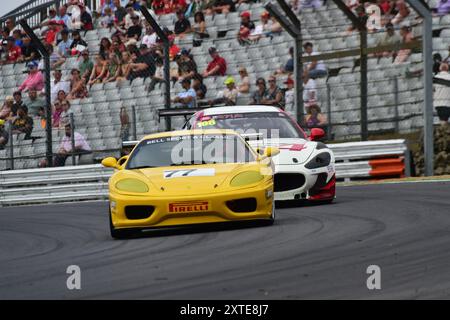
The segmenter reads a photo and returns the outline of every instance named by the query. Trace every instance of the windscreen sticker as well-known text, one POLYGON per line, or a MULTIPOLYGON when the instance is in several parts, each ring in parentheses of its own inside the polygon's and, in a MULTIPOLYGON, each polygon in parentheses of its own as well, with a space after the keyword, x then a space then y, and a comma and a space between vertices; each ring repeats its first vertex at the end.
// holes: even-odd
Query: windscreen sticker
POLYGON ((209 120, 204 120, 200 121, 197 123, 197 127, 203 128, 204 127, 212 126, 216 125, 216 123, 215 119, 211 119, 209 120))
POLYGON ((213 168, 204 168, 202 169, 195 169, 175 170, 165 170, 163 174, 165 179, 184 177, 189 177, 198 176, 196 177, 205 176, 214 176, 215 174, 215 169, 213 168))

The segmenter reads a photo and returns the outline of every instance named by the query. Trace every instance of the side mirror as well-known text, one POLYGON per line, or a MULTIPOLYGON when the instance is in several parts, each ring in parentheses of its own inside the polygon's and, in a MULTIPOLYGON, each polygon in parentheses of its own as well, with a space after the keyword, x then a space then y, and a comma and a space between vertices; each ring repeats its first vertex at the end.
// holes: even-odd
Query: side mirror
POLYGON ((117 160, 113 157, 106 157, 108 158, 104 158, 101 162, 101 164, 105 167, 117 168, 117 160))
POLYGON ((278 148, 274 147, 266 147, 264 150, 264 156, 267 157, 271 157, 275 156, 280 153, 280 150, 278 148))
POLYGON ((319 128, 312 128, 310 133, 310 137, 309 137, 311 141, 317 141, 321 139, 325 136, 325 133, 323 129, 319 128))

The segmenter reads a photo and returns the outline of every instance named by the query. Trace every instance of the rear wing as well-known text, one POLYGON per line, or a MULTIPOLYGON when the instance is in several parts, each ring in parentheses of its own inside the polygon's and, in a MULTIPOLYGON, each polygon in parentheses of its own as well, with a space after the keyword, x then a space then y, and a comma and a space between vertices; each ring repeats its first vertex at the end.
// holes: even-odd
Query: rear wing
POLYGON ((195 108, 178 108, 160 109, 158 110, 158 114, 159 118, 166 117, 184 116, 186 119, 188 115, 189 116, 190 116, 201 110, 206 109, 202 107, 197 107, 195 108))

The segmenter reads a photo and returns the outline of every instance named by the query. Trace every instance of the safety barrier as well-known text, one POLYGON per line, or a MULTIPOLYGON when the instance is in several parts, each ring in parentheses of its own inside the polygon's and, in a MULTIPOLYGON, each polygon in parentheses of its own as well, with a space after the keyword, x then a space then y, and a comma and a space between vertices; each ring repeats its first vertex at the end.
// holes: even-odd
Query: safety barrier
MULTIPOLYGON (((4 171, 0 171, 0 206, 23 205, 90 200, 104 200, 108 198, 107 182, 113 171, 109 168, 105 168, 98 165, 88 165, 52 168, 4 171)), ((336 163, 336 174, 338 179, 379 178, 409 175, 409 152, 405 140, 386 140, 384 141, 354 142, 328 145, 335 153, 336 163)))

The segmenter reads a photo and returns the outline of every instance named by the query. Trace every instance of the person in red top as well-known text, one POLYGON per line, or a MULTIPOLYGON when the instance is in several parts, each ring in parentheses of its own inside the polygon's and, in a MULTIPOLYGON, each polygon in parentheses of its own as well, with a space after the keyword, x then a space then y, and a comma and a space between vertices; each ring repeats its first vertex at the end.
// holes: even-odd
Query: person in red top
POLYGON ((45 42, 53 46, 56 44, 56 40, 58 31, 58 24, 56 20, 54 20, 49 22, 49 29, 46 34, 45 37, 45 42))
POLYGON ((152 3, 152 8, 155 13, 155 14, 160 15, 160 14, 164 14, 164 0, 153 0, 152 3))
POLYGON ((207 69, 202 73, 203 77, 214 76, 224 76, 226 73, 227 68, 227 64, 224 58, 219 55, 216 48, 214 47, 210 47, 208 51, 213 60, 208 64, 207 69))
POLYGON ((3 63, 14 63, 21 57, 22 53, 22 51, 20 47, 15 45, 15 40, 13 37, 9 37, 5 40, 7 40, 6 45, 6 59, 3 63))

